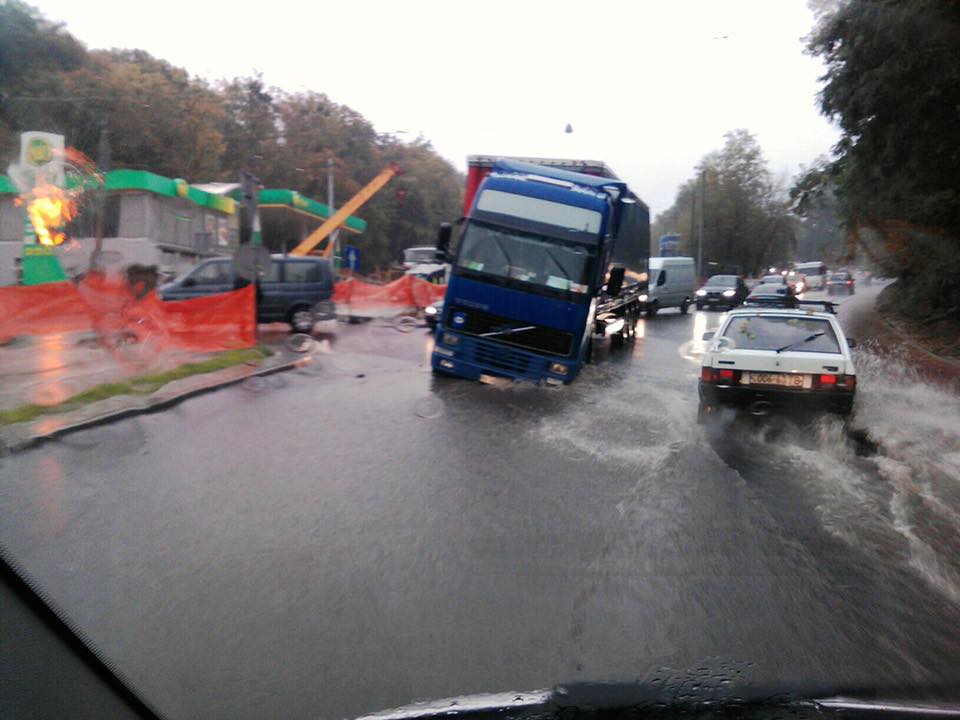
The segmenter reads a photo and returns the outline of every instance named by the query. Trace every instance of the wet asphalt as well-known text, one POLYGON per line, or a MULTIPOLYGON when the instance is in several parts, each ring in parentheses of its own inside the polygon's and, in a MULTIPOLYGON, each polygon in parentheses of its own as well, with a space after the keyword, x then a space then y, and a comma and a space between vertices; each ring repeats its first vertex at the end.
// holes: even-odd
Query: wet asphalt
MULTIPOLYGON (((82 431, 0 460, 0 542, 147 699, 169 718, 342 718, 421 700, 475 693, 536 689, 568 681, 633 681, 670 675, 809 686, 960 688, 960 399, 865 347, 858 351, 861 397, 849 423, 830 417, 803 424, 777 419, 759 423, 725 419, 707 428, 695 424, 700 335, 718 324, 721 312, 664 313, 642 322, 633 347, 610 351, 569 386, 547 389, 491 386, 432 376, 427 361, 431 340, 424 329, 403 333, 384 323, 337 327, 331 350, 304 368, 188 400, 172 409, 82 431)), ((869 312, 873 294, 867 289, 845 310, 869 312)))

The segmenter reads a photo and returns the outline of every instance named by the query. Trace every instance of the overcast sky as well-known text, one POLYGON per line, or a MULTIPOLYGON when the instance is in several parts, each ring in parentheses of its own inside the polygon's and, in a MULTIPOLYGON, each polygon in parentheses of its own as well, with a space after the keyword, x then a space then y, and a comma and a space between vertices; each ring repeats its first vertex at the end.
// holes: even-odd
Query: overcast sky
POLYGON ((668 207, 702 155, 722 146, 724 132, 741 126, 756 134, 776 175, 789 175, 833 145, 839 133, 817 113, 815 97, 823 65, 801 52, 814 18, 803 0, 649 0, 590 2, 503 0, 261 2, 32 0, 49 18, 64 21, 71 32, 90 47, 140 48, 212 80, 262 72, 267 83, 289 90, 316 89, 364 114, 382 132, 422 133, 438 151, 463 170, 469 154, 571 157, 606 161, 657 213, 668 207))

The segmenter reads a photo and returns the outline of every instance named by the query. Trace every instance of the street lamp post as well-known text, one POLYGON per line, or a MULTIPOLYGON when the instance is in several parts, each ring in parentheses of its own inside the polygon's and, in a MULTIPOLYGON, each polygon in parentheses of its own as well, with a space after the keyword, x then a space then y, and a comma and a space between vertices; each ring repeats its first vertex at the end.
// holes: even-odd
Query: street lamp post
POLYGON ((704 223, 705 201, 705 168, 701 170, 700 183, 700 209, 698 235, 698 251, 697 266, 698 278, 702 277, 703 261, 703 243, 704 223))

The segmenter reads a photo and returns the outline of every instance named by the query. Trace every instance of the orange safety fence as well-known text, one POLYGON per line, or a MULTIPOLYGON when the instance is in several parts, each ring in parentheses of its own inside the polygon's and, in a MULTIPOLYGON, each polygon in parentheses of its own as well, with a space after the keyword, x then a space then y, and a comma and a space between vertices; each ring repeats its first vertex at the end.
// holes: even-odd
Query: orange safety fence
POLYGON ((410 310, 427 307, 443 297, 447 286, 430 283, 420 278, 408 275, 385 285, 376 285, 353 279, 336 283, 333 298, 334 303, 349 305, 352 310, 410 310))
POLYGON ((254 346, 256 341, 255 300, 253 285, 231 292, 188 300, 164 302, 152 291, 139 299, 126 281, 117 277, 90 275, 77 284, 65 282, 26 286, 0 287, 0 342, 15 336, 87 331, 95 331, 109 342, 121 334, 129 341, 148 342, 160 349, 179 349, 201 351, 213 351, 254 346))

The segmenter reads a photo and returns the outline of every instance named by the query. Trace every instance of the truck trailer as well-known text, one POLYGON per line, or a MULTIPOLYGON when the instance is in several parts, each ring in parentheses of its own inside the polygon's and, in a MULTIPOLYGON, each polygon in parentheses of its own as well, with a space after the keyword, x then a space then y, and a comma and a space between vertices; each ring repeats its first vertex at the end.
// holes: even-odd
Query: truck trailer
POLYGON ((469 161, 464 212, 454 239, 451 225, 442 226, 437 246, 438 260, 450 261, 452 267, 431 361, 434 371, 474 379, 497 377, 553 384, 571 382, 591 356, 594 343, 609 336, 619 343, 633 340, 635 324, 645 310, 650 240, 649 209, 603 162, 471 156, 469 161))

